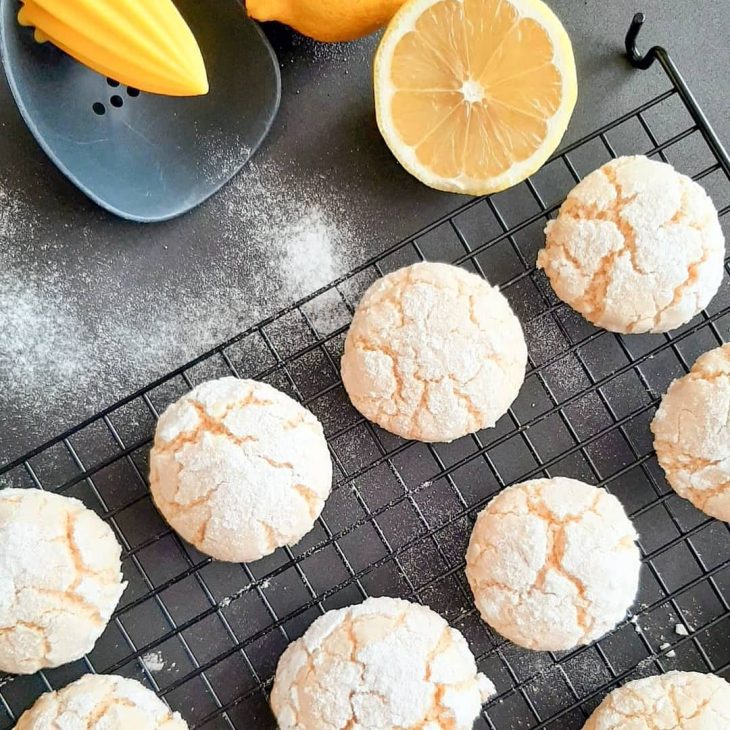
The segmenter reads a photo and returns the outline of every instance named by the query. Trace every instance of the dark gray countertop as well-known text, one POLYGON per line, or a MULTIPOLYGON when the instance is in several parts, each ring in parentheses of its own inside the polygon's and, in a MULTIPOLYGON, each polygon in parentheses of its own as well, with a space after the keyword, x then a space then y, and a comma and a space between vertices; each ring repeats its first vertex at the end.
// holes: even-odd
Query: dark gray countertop
MULTIPOLYGON (((381 139, 374 122, 370 70, 375 38, 344 46, 325 47, 307 42, 280 28, 267 28, 282 64, 282 106, 272 133, 248 169, 211 201, 179 220, 152 226, 124 223, 96 208, 53 167, 24 127, 3 79, 0 83, 0 413, 0 464, 17 455, 306 294, 463 202, 461 198, 427 189, 398 168, 381 139), (326 233, 313 243, 332 242, 332 256, 314 266, 296 250, 302 227, 326 233)), ((622 39, 634 11, 643 10, 648 18, 641 42, 666 44, 723 140, 730 139, 730 44, 727 38, 730 4, 722 0, 656 0, 600 2, 593 0, 554 0, 550 3, 564 22, 574 43, 579 73, 579 101, 565 141, 573 141, 667 87, 660 71, 634 72, 621 57, 622 39)))

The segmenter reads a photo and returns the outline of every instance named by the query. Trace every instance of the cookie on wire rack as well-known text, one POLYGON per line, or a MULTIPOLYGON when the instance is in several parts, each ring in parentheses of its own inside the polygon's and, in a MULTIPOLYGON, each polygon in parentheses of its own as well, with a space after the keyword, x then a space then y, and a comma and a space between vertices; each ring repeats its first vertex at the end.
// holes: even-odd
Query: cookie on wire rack
POLYGON ((482 618, 498 632, 513 642, 526 648, 544 651, 568 650, 594 641, 612 629, 624 618, 636 595, 639 581, 640 553, 635 542, 637 535, 619 500, 604 490, 573 479, 557 477, 529 481, 507 488, 492 500, 477 518, 466 555, 466 575, 482 618))
POLYGON ((670 485, 678 494, 691 502, 695 507, 720 520, 730 521, 730 343, 704 354, 696 361, 689 374, 674 381, 663 398, 651 425, 657 457, 670 485))
POLYGON ((150 487, 155 504, 173 529, 202 552, 220 560, 235 562, 255 561, 281 547, 294 545, 313 527, 331 490, 332 465, 321 425, 314 415, 287 395, 267 384, 233 377, 225 377, 203 383, 168 407, 159 419, 150 458, 150 487))
POLYGON ((78 729, 103 730, 187 730, 188 726, 178 713, 173 711, 150 690, 135 680, 114 675, 100 675, 88 674, 58 691, 45 693, 20 718, 14 730, 74 730, 78 729))
POLYGON ((454 730, 471 730, 482 704, 496 692, 491 681, 477 671, 476 663, 464 636, 428 607, 400 599, 382 597, 366 599, 362 604, 328 612, 314 621, 304 635, 289 646, 280 659, 271 695, 271 705, 281 730, 321 730, 325 728, 450 728, 454 730))
POLYGON ((685 324, 705 308, 718 290, 724 273, 725 242, 715 206, 702 187, 667 164, 639 156, 617 158, 585 177, 568 195, 556 220, 547 223, 545 248, 538 254, 538 267, 544 270, 558 296, 597 327, 620 333, 666 332, 685 324))
POLYGON ((347 336, 341 366, 343 384, 354 406, 367 418, 389 431, 405 438, 428 442, 446 442, 494 425, 516 398, 524 380, 527 350, 522 329, 506 298, 483 278, 452 265, 424 262, 396 270, 373 283, 360 301, 347 336))
POLYGON ((627 730, 635 728, 671 728, 675 730, 726 730, 730 725, 730 684, 719 676, 695 672, 672 671, 661 675, 648 677, 629 682, 611 692, 592 714, 582 730, 627 730))
POLYGON ((0 671, 25 674, 75 661, 91 650, 106 627, 126 585, 121 572, 121 548, 111 528, 79 500, 40 490, 7 488, 0 490, 0 671))

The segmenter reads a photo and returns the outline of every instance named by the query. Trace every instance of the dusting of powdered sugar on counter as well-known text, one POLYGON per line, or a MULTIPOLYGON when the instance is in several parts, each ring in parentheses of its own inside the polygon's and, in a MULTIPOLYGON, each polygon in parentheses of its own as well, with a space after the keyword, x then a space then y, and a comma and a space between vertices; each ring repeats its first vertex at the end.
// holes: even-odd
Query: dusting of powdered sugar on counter
POLYGON ((4 376, 3 381, 28 394, 28 405, 41 405, 43 400, 53 388, 47 381, 72 383, 82 377, 83 364, 92 357, 81 331, 81 324, 74 312, 72 303, 61 296, 52 278, 25 277, 11 267, 3 267, 0 271, 0 371, 4 376))
POLYGON ((250 238, 271 252, 277 265, 275 273, 287 299, 292 303, 320 288, 348 270, 353 263, 357 241, 350 206, 329 186, 324 178, 304 173, 300 178, 287 173, 271 163, 252 160, 212 202, 213 209, 220 211, 221 231, 230 241, 249 246, 250 238))
POLYGON ((362 260, 362 222, 356 219, 357 212, 330 180, 284 164, 255 158, 207 204, 207 215, 190 215, 160 226, 131 226, 93 211, 103 225, 119 231, 118 244, 100 248, 91 227, 66 228, 23 202, 23 193, 0 180, 0 382, 7 384, 0 394, 0 405, 8 418, 0 442, 0 464, 19 454, 11 449, 16 440, 25 448, 54 435, 89 415, 333 281, 362 260), (50 257, 39 255, 35 230, 40 228, 45 246, 55 249, 50 257), (49 432, 26 432, 26 421, 37 421, 49 432), (27 418, 28 412, 45 414, 41 419, 27 418), (135 247, 143 248, 145 257, 134 256, 135 247))

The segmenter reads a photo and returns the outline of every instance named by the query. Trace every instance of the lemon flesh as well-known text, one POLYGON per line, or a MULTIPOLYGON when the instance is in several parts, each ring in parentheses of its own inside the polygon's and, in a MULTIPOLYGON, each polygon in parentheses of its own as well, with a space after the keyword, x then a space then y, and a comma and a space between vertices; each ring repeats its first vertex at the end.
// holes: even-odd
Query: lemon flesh
POLYGON ((377 50, 374 72, 375 101, 379 128, 394 155, 409 172, 426 184, 437 189, 474 195, 491 193, 510 187, 534 173, 550 157, 562 138, 575 105, 577 90, 575 64, 570 41, 560 21, 541 0, 408 0, 391 21, 377 50))

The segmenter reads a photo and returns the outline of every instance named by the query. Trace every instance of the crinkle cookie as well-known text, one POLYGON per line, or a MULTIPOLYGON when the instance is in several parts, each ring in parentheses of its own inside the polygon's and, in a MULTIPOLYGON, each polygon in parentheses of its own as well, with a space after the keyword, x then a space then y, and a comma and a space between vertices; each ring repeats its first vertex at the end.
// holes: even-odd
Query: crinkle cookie
POLYGON ((673 382, 664 397, 651 425, 658 460, 665 472, 668 482, 679 495, 689 500, 699 509, 721 520, 730 521, 730 343, 704 354, 696 361, 689 374, 673 382))
POLYGON ((366 417, 389 431, 405 438, 431 442, 447 442, 495 424, 515 399, 524 380, 527 350, 521 326, 504 296, 481 277, 454 266, 438 263, 418 263, 388 274, 371 285, 360 302, 348 333, 341 365, 343 383, 355 407, 366 417))
POLYGON ((693 672, 672 671, 662 675, 649 677, 633 681, 611 692, 593 713, 584 726, 584 730, 727 730, 730 726, 730 684, 716 675, 693 672))
POLYGON ((529 481, 504 489, 479 515, 472 533, 466 557, 466 574, 482 618, 498 632, 516 644, 530 649, 559 651, 590 643, 618 625, 635 599, 639 580, 640 556, 636 541, 637 535, 620 502, 606 491, 573 479, 559 477, 529 481))
POLYGON ((231 377, 203 383, 168 407, 160 417, 150 458, 150 487, 155 504, 173 529, 199 550, 217 559, 235 562, 255 561, 282 546, 295 544, 312 528, 331 489, 332 465, 321 425, 314 415, 287 395, 264 383, 231 377))
POLYGON ((119 676, 88 674, 57 692, 50 692, 41 696, 32 707, 21 716, 14 730, 187 730, 188 726, 178 713, 174 713, 152 692, 137 681, 119 676))
POLYGON ((538 267, 544 269, 557 295, 596 326, 622 333, 665 332, 683 325, 705 308, 719 288, 723 274, 725 243, 715 207, 701 186, 669 165, 640 156, 617 158, 585 177, 568 195, 556 220, 546 224, 546 247, 538 255, 538 267))
POLYGON ((35 489, 8 489, 0 490, 0 671, 29 675, 43 668, 56 667, 78 659, 90 651, 106 627, 126 585, 123 581, 120 562, 121 548, 109 526, 78 500, 35 489))
POLYGON ((427 607, 394 598, 370 598, 361 604, 329 612, 317 619, 301 638, 291 644, 280 659, 271 696, 271 704, 281 730, 389 730, 394 727, 403 730, 470 730, 484 702, 494 693, 494 685, 483 675, 478 673, 474 658, 463 636, 427 607))

